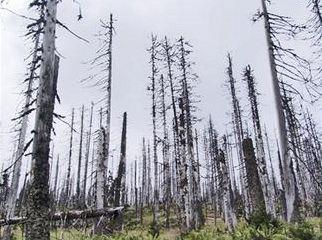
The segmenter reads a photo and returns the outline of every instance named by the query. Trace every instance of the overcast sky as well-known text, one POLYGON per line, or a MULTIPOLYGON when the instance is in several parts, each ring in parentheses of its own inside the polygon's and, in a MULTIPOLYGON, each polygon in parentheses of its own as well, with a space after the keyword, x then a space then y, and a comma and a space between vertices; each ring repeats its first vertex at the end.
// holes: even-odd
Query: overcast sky
MULTIPOLYGON (((112 148, 119 148, 121 132, 121 116, 124 111, 128 111, 128 151, 130 159, 139 154, 142 136, 150 137, 151 127, 150 108, 151 102, 146 90, 150 73, 149 56, 146 50, 149 46, 151 32, 162 38, 166 35, 172 40, 178 39, 181 35, 191 42, 194 47, 192 58, 196 63, 194 69, 201 79, 197 91, 201 98, 199 116, 206 119, 211 113, 216 127, 224 134, 229 120, 230 101, 227 89, 223 85, 226 78, 227 52, 233 55, 234 72, 237 80, 241 79, 242 70, 248 63, 252 66, 258 82, 263 119, 272 133, 276 124, 271 91, 270 75, 266 47, 263 23, 259 22, 255 24, 251 22, 252 15, 260 8, 260 0, 249 0, 245 1, 235 0, 124 0, 80 0, 83 19, 77 22, 78 6, 71 0, 64 0, 58 6, 58 18, 74 31, 90 41, 90 45, 76 38, 60 27, 57 32, 57 49, 62 56, 60 64, 58 90, 62 103, 56 106, 55 112, 67 116, 68 121, 72 107, 76 108, 76 121, 79 121, 79 109, 84 103, 88 110, 91 101, 98 101, 102 95, 97 89, 87 87, 79 82, 87 75, 87 67, 82 63, 93 57, 97 46, 94 35, 99 31, 99 19, 107 20, 111 12, 117 20, 115 24, 116 34, 114 38, 113 53, 112 118, 112 148)), ((24 60, 31 46, 22 36, 26 31, 26 21, 5 11, 0 11, 1 45, 1 92, 0 161, 7 160, 12 153, 14 134, 10 133, 13 124, 10 120, 20 108, 19 102, 23 99, 18 94, 22 88, 21 83, 27 70, 24 60)), ((294 16, 299 20, 304 20, 307 13, 304 0, 275 0, 272 7, 280 12, 294 16)), ((63 160, 67 157, 66 147, 68 143, 68 127, 57 121, 55 126, 57 133, 55 140, 56 151, 61 153, 63 160)), ((16 0, 7 0, 6 7, 23 14, 28 14, 27 7, 28 1, 16 0)), ((244 85, 240 84, 239 96, 246 96, 244 85)), ((30 130, 34 120, 30 119, 30 130)), ((245 112, 246 118, 248 109, 246 107, 245 112)))

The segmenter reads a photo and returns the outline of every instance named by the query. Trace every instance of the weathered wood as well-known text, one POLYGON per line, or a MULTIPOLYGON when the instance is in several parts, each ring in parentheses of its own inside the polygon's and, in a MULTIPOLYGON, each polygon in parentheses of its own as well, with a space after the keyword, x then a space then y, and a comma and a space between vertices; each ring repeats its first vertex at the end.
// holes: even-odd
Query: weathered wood
POLYGON ((265 205, 264 197, 258 172, 257 164, 253 145, 252 139, 248 138, 244 139, 242 144, 243 148, 243 153, 245 158, 245 162, 247 181, 247 187, 252 191, 249 191, 250 205, 251 214, 256 213, 265 213, 266 210, 265 205))
POLYGON ((171 185, 170 164, 170 155, 169 142, 168 135, 166 107, 165 97, 166 91, 165 93, 164 79, 162 73, 161 75, 160 82, 161 88, 160 92, 161 98, 161 105, 162 119, 163 131, 162 152, 163 156, 164 174, 164 182, 165 188, 164 192, 165 210, 166 223, 165 224, 167 228, 169 228, 170 222, 170 217, 171 185))
POLYGON ((85 158, 84 175, 83 180, 82 195, 81 200, 82 198, 82 205, 85 206, 86 206, 86 196, 87 180, 88 166, 90 151, 91 139, 92 129, 93 113, 94 103, 92 103, 91 106, 90 115, 89 130, 87 134, 86 147, 85 158))
POLYGON ((271 183, 269 178, 267 169, 265 153, 264 148, 264 143, 259 112, 259 106, 257 98, 258 94, 259 96, 256 86, 255 77, 254 79, 253 71, 249 65, 245 68, 244 75, 245 81, 247 82, 248 96, 252 114, 253 127, 255 136, 256 149, 257 155, 257 161, 259 173, 262 189, 264 195, 266 207, 267 211, 274 216, 276 216, 274 204, 274 194, 271 183))
POLYGON ((50 0, 46 2, 45 24, 44 29, 42 61, 40 69, 38 93, 37 94, 37 108, 35 116, 35 121, 32 154, 32 163, 31 186, 28 198, 28 210, 27 215, 28 221, 26 233, 26 240, 50 240, 50 231, 48 219, 49 207, 49 155, 52 126, 53 126, 53 117, 57 85, 59 58, 55 53, 55 38, 57 6, 57 1, 53 0, 50 0))
POLYGON ((80 135, 79 151, 78 162, 77 175, 76 192, 76 206, 78 206, 79 207, 81 203, 81 174, 82 160, 82 156, 83 138, 84 118, 84 104, 82 107, 81 114, 81 118, 80 135))
POLYGON ((237 221, 235 207, 233 203, 233 197, 231 185, 231 182, 229 174, 229 161, 227 158, 228 148, 227 139, 225 135, 223 139, 225 141, 224 142, 223 146, 224 150, 219 149, 218 156, 218 161, 220 165, 221 173, 222 197, 224 216, 225 222, 229 231, 233 230, 236 226, 237 225, 237 221))
MULTIPOLYGON (((116 215, 121 214, 124 208, 123 206, 119 206, 121 207, 111 208, 96 209, 80 210, 76 210, 64 212, 58 212, 53 215, 49 215, 48 219, 51 221, 67 220, 80 219, 84 219, 95 218, 99 217, 104 216, 108 217, 116 215)), ((0 226, 10 225, 21 224, 25 223, 28 219, 25 217, 13 217, 15 218, 5 219, 0 219, 0 226)))
POLYGON ((270 19, 265 0, 261 0, 263 10, 263 14, 265 27, 265 32, 268 51, 270 68, 271 72, 271 78, 273 86, 274 98, 276 111, 278 116, 278 131, 280 142, 281 152, 280 156, 282 165, 282 175, 284 175, 284 181, 285 199, 287 199, 286 210, 286 220, 291 222, 293 215, 295 199, 295 186, 294 177, 292 176, 291 161, 288 150, 288 140, 287 135, 286 120, 282 104, 282 98, 281 94, 276 61, 275 57, 276 53, 274 49, 274 44, 272 38, 272 29, 270 19))
POLYGON ((159 208, 159 193, 158 184, 159 186, 158 179, 158 162, 157 147, 158 139, 156 131, 156 103, 156 97, 157 99, 156 92, 156 76, 158 71, 156 63, 157 59, 157 50, 158 46, 157 37, 153 35, 151 36, 152 40, 152 44, 149 50, 151 54, 150 62, 151 62, 151 82, 152 104, 152 113, 153 135, 153 152, 154 174, 154 191, 153 197, 154 195, 153 210, 153 222, 156 223, 158 222, 159 208))
POLYGON ((232 114, 235 131, 234 132, 237 144, 238 161, 240 168, 240 183, 241 191, 243 199, 243 203, 245 208, 245 214, 247 217, 249 210, 248 190, 246 187, 244 182, 246 178, 245 169, 244 159, 242 147, 242 142, 244 138, 244 134, 243 125, 241 117, 241 111, 240 104, 239 100, 237 96, 235 82, 236 84, 236 81, 234 77, 233 70, 232 58, 230 54, 228 54, 228 61, 227 74, 229 79, 228 79, 232 102, 233 112, 232 114))
POLYGON ((67 205, 69 201, 70 193, 71 172, 71 168, 72 156, 73 143, 74 121, 74 107, 72 110, 71 122, 70 133, 69 150, 68 162, 67 173, 67 179, 65 189, 64 197, 63 201, 66 201, 62 203, 66 205, 67 205))
POLYGON ((125 202, 125 193, 126 173, 126 144, 127 124, 127 113, 125 112, 124 111, 123 118, 122 135, 121 140, 120 161, 118 170, 118 174, 115 180, 115 191, 114 206, 119 206, 124 204, 125 202))

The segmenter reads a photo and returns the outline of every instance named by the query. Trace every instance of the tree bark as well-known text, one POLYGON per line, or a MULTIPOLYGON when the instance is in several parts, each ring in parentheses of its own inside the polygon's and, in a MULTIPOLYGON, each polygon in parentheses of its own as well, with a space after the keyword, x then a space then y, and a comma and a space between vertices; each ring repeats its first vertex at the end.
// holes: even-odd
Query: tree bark
POLYGON ((292 175, 291 164, 291 160, 289 156, 288 147, 287 131, 286 126, 286 121, 283 109, 279 81, 277 73, 276 64, 274 54, 274 46, 273 42, 271 38, 271 28, 266 4, 266 0, 261 0, 262 4, 264 20, 265 28, 266 39, 267 43, 270 67, 271 71, 271 77, 273 88, 275 105, 277 113, 278 119, 278 130, 280 142, 281 152, 282 173, 284 176, 285 198, 287 203, 286 206, 286 219, 289 223, 292 220, 293 216, 295 197, 295 187, 294 178, 292 175))
POLYGON ((125 193, 126 187, 125 189, 126 179, 126 144, 127 124, 127 114, 126 111, 123 115, 123 121, 122 132, 121 143, 120 162, 119 164, 117 177, 115 180, 115 192, 114 205, 115 207, 123 205, 125 202, 125 197, 126 191, 125 193))
POLYGON ((83 136, 84 110, 84 105, 82 106, 81 117, 80 135, 79 156, 78 157, 77 181, 76 190, 76 205, 79 209, 81 202, 81 176, 82 158, 82 154, 83 140, 83 136))
POLYGON ((252 190, 250 191, 249 192, 251 212, 251 214, 262 214, 266 212, 265 203, 264 197, 258 172, 257 164, 254 150, 253 146, 252 139, 248 138, 243 140, 243 151, 245 158, 245 163, 247 179, 247 187, 252 190))
POLYGON ((49 149, 50 139, 53 121, 53 117, 57 84, 58 73, 59 57, 55 55, 55 35, 56 23, 57 1, 53 0, 48 0, 47 2, 45 18, 46 22, 44 29, 43 49, 37 100, 37 107, 35 119, 34 136, 33 140, 32 159, 33 164, 32 169, 32 177, 31 188, 29 194, 29 207, 27 215, 27 223, 26 240, 49 240, 50 236, 50 231, 48 218, 49 212, 49 184, 48 180, 49 172, 49 149))

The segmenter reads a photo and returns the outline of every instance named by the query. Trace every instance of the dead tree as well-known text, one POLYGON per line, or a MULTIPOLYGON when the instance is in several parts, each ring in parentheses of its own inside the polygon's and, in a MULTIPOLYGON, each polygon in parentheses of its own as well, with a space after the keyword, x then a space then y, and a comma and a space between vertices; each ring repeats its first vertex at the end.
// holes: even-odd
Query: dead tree
POLYGON ((272 162, 271 149, 267 132, 266 127, 265 125, 265 129, 264 136, 265 134, 266 145, 268 156, 269 161, 270 165, 271 173, 271 181, 273 186, 274 194, 274 198, 275 200, 276 196, 278 189, 277 183, 276 176, 274 169, 273 163, 272 162))
POLYGON ((156 64, 159 44, 157 40, 157 37, 152 35, 152 44, 150 49, 148 49, 149 53, 150 53, 151 73, 151 83, 152 105, 152 113, 153 135, 153 151, 154 173, 154 193, 153 216, 153 221, 156 225, 158 223, 159 207, 159 195, 158 184, 159 186, 158 179, 158 164, 157 147, 158 139, 156 129, 156 123, 157 119, 156 114, 156 76, 158 72, 158 69, 156 64))
POLYGON ((121 206, 125 203, 126 191, 125 193, 126 187, 125 189, 126 179, 126 144, 127 124, 127 114, 126 111, 123 115, 123 116, 122 136, 121 140, 120 161, 118 169, 118 173, 116 178, 115 181, 115 191, 114 206, 121 206))
POLYGON ((321 65, 319 63, 321 61, 322 53, 321 43, 322 37, 322 5, 321 0, 308 0, 307 8, 308 7, 310 12, 310 14, 307 22, 305 23, 306 29, 308 33, 308 40, 310 41, 313 48, 314 58, 313 60, 318 63, 315 70, 317 71, 317 78, 321 80, 322 69, 321 65))
POLYGON ((197 165, 194 154, 193 137, 193 121, 196 120, 192 114, 193 102, 193 82, 197 80, 197 75, 191 72, 191 65, 193 64, 189 59, 189 55, 192 51, 189 43, 185 41, 183 37, 181 37, 178 42, 179 42, 178 49, 179 52, 178 57, 178 63, 180 74, 181 93, 182 99, 183 120, 185 121, 183 126, 186 132, 182 136, 186 142, 187 158, 187 164, 190 165, 189 173, 190 189, 191 203, 192 207, 191 212, 191 227, 197 229, 201 227, 204 223, 204 219, 202 211, 201 198, 198 194, 200 186, 200 184, 198 181, 198 174, 197 165))
POLYGON ((304 151, 306 154, 309 168, 310 168, 309 172, 310 172, 311 183, 313 186, 313 197, 312 197, 315 207, 317 216, 319 210, 321 214, 321 206, 320 202, 322 197, 322 168, 321 164, 322 158, 322 147, 318 137, 317 126, 313 120, 308 108, 304 116, 305 122, 305 132, 306 138, 304 144, 304 151))
MULTIPOLYGON (((200 185, 201 183, 200 166, 201 166, 200 164, 199 147, 199 141, 198 132, 196 128, 195 130, 195 139, 194 137, 195 141, 196 156, 197 172, 198 176, 197 183, 198 181, 200 185)), ((198 190, 200 191, 196 194, 198 194, 201 200, 202 195, 201 194, 201 186, 198 190)))
MULTIPOLYGON (((310 97, 315 97, 316 93, 316 85, 310 75, 310 66, 309 62, 299 56, 291 49, 284 47, 280 39, 283 36, 295 36, 302 27, 292 23, 290 18, 269 12, 267 6, 267 0, 261 0, 263 12, 258 13, 254 19, 256 21, 263 16, 264 20, 267 46, 268 48, 269 62, 271 70, 271 75, 273 86, 275 105, 278 117, 278 127, 281 149, 281 159, 285 183, 284 183, 287 212, 287 221, 291 221, 293 218, 293 214, 294 210, 297 210, 294 205, 295 201, 295 183, 292 171, 292 161, 288 149, 289 150, 286 119, 283 107, 283 103, 280 78, 282 77, 288 80, 302 83, 310 97)), ((285 83, 290 91, 301 96, 302 98, 302 93, 297 90, 292 84, 293 83, 289 82, 285 83)))
POLYGON ((206 177, 205 184, 206 182, 206 187, 204 195, 204 200, 206 204, 206 211, 207 209, 207 204, 209 203, 209 199, 211 199, 211 205, 214 210, 215 208, 215 203, 214 200, 216 199, 211 197, 215 195, 214 182, 214 178, 211 161, 210 160, 210 147, 209 132, 209 128, 207 129, 205 129, 203 133, 203 142, 204 158, 206 169, 206 177))
POLYGON ((0 187, 0 214, 4 216, 5 214, 6 200, 8 196, 9 190, 9 176, 7 172, 2 172, 0 187))
POLYGON ((220 184, 222 188, 221 194, 222 196, 223 205, 224 217, 226 225, 229 231, 233 230, 236 226, 237 224, 237 220, 235 211, 235 207, 233 203, 233 192, 232 192, 230 176, 229 171, 230 173, 229 166, 227 156, 228 150, 227 139, 225 135, 223 138, 223 150, 219 148, 218 155, 218 160, 220 167, 221 171, 221 175, 222 175, 220 184))
MULTIPOLYGON (((119 207, 113 208, 95 209, 79 210, 74 210, 62 212, 58 212, 47 216, 47 218, 51 220, 52 221, 61 221, 62 219, 69 220, 89 219, 93 218, 104 217, 108 217, 112 219, 114 219, 122 215, 122 212, 124 208, 123 206, 119 207)), ((6 219, 0 219, 0 226, 11 225, 25 223, 29 220, 25 217, 16 217, 18 218, 6 219)))
POLYGON ((179 146, 180 164, 178 164, 179 179, 180 179, 178 187, 180 190, 179 194, 180 204, 179 210, 181 215, 180 216, 179 221, 181 225, 180 229, 182 233, 186 233, 192 229, 191 223, 192 224, 191 214, 190 212, 192 209, 192 202, 189 196, 188 167, 186 156, 186 150, 185 127, 185 121, 183 101, 182 98, 178 98, 179 102, 178 106, 180 111, 179 120, 178 132, 179 142, 179 146))
POLYGON ((143 138, 142 151, 142 184, 141 195, 142 193, 141 202, 141 211, 146 203, 147 205, 149 200, 147 192, 148 190, 148 184, 146 183, 150 182, 150 179, 148 178, 147 171, 147 158, 146 147, 145 138, 143 138))
MULTIPOLYGON (((105 133, 105 139, 104 156, 106 159, 106 168, 108 162, 110 146, 110 135, 111 115, 112 77, 112 45, 114 33, 115 32, 113 15, 111 13, 110 16, 109 21, 106 22, 100 19, 101 31, 97 34, 101 44, 96 52, 97 56, 90 61, 91 69, 96 72, 87 77, 82 81, 90 83, 90 86, 96 87, 100 87, 104 92, 104 99, 101 100, 107 103, 104 107, 104 113, 106 116, 106 126, 102 125, 104 129, 105 133)), ((107 185, 106 181, 104 184, 107 185)), ((104 179, 107 181, 107 178, 104 179)))
POLYGON ((210 191, 210 198, 212 202, 212 208, 213 206, 215 224, 217 224, 218 196, 218 185, 219 187, 218 180, 217 169, 216 167, 218 163, 218 147, 217 134, 214 129, 213 124, 211 117, 210 116, 209 121, 208 133, 209 145, 208 149, 210 159, 209 159, 210 177, 211 182, 210 191))
POLYGON ((48 159, 49 155, 49 148, 53 119, 58 73, 59 56, 55 56, 55 36, 57 5, 57 1, 49 0, 46 4, 46 12, 45 17, 42 60, 40 71, 39 84, 37 98, 37 105, 33 140, 32 157, 33 161, 32 170, 31 186, 29 194, 29 203, 27 215, 27 221, 26 240, 49 240, 50 236, 49 221, 48 217, 49 209, 49 185, 48 181, 49 171, 49 163, 48 159))
MULTIPOLYGON (((28 35, 32 34, 34 42, 34 47, 32 55, 32 59, 30 65, 30 72, 28 78, 24 81, 27 82, 27 89, 25 92, 25 100, 22 111, 19 115, 15 120, 20 120, 20 126, 17 145, 13 167, 13 171, 11 185, 9 189, 6 206, 7 206, 7 218, 11 218, 15 216, 16 199, 17 199, 20 176, 22 161, 23 156, 26 150, 29 146, 31 142, 25 144, 28 125, 29 114, 36 109, 31 107, 34 103, 36 101, 32 99, 34 83, 36 79, 36 72, 39 67, 40 59, 39 53, 40 43, 40 32, 43 28, 43 21, 38 21, 33 25, 28 27, 29 30, 27 34, 28 35)), ((11 234, 11 230, 10 226, 7 226, 4 231, 3 239, 8 240, 11 234)), ((43 13, 44 5, 39 8, 40 18, 44 18, 44 11, 43 13)))
POLYGON ((252 190, 250 192, 249 190, 250 206, 250 214, 252 215, 256 215, 266 213, 265 201, 257 168, 257 164, 253 145, 251 137, 243 140, 243 151, 245 158, 245 163, 247 179, 247 187, 252 190))
POLYGON ((85 159, 84 174, 83 181, 82 194, 81 198, 83 207, 86 206, 86 192, 87 184, 88 166, 90 151, 91 140, 92 130, 93 112, 94 105, 92 102, 91 107, 90 114, 89 129, 89 130, 87 134, 86 146, 85 159))
POLYGON ((170 154, 168 132, 167 124, 167 120, 165 96, 165 92, 164 79, 162 74, 160 80, 160 84, 161 90, 160 88, 161 102, 161 110, 162 120, 163 130, 162 151, 163 156, 164 182, 165 187, 164 196, 165 208, 166 224, 165 224, 167 228, 169 228, 171 200, 171 185, 170 164, 170 154))
POLYGON ((246 177, 245 170, 244 158, 242 148, 242 142, 244 138, 243 121, 242 123, 241 110, 239 100, 237 97, 235 83, 236 82, 233 75, 232 60, 232 59, 229 53, 228 56, 228 66, 227 71, 229 87, 232 100, 233 113, 232 113, 235 132, 235 136, 237 148, 238 157, 240 169, 240 183, 241 191, 243 199, 243 203, 245 207, 246 215, 247 216, 249 210, 248 189, 246 188, 245 181, 246 177))
POLYGON ((169 43, 169 42, 166 36, 162 46, 163 51, 162 55, 166 64, 165 65, 167 69, 167 74, 170 88, 171 102, 171 107, 173 111, 173 132, 174 156, 176 173, 177 179, 176 184, 177 188, 176 188, 175 192, 178 192, 177 204, 178 214, 178 218, 180 226, 181 232, 185 233, 188 229, 188 226, 190 226, 189 213, 189 207, 190 205, 188 197, 188 189, 187 191, 188 184, 186 167, 185 158, 185 150, 184 143, 183 139, 179 139, 182 135, 179 129, 181 122, 183 123, 180 118, 178 108, 178 102, 176 94, 176 89, 175 78, 173 72, 175 61, 177 55, 175 52, 174 46, 169 43))
POLYGON ((59 153, 57 156, 56 167, 55 174, 54 183, 53 194, 53 198, 56 204, 58 193, 58 184, 59 168, 59 153))
POLYGON ((136 217, 138 220, 138 195, 137 180, 137 162, 135 159, 134 174, 134 201, 135 207, 136 217))
POLYGON ((106 154, 107 152, 105 148, 106 148, 106 133, 104 128, 102 124, 102 109, 101 107, 100 116, 100 127, 99 131, 98 148, 97 164, 96 171, 96 181, 95 185, 96 187, 95 191, 96 199, 96 208, 103 208, 106 204, 106 191, 107 169, 107 159, 106 154))
POLYGON ((81 202, 81 174, 82 160, 82 156, 83 138, 84 118, 84 104, 82 107, 81 114, 81 118, 80 135, 79 152, 78 161, 77 176, 76 193, 76 205, 79 209, 81 202))
POLYGON ((68 162, 67 173, 67 177, 65 191, 65 195, 64 193, 65 198, 64 203, 66 207, 68 204, 71 193, 70 189, 71 175, 71 167, 72 157, 73 141, 74 123, 74 109, 73 107, 72 112, 70 128, 70 134, 69 149, 68 162))
POLYGON ((102 23, 103 28, 107 29, 108 31, 108 41, 107 39, 108 45, 107 54, 108 58, 107 63, 108 74, 107 81, 107 89, 106 87, 107 93, 106 114, 106 149, 107 153, 106 154, 106 158, 110 157, 109 156, 110 138, 110 132, 111 112, 111 96, 112 76, 112 43, 114 30, 113 23, 113 16, 114 15, 110 14, 110 20, 108 24, 106 24, 102 23))
POLYGON ((246 81, 247 85, 249 101, 251 108, 253 126, 255 138, 257 157, 257 163, 262 190, 264 195, 266 207, 267 211, 275 217, 274 198, 272 186, 269 179, 266 162, 263 137, 259 112, 259 105, 257 97, 259 95, 256 88, 256 84, 255 79, 253 75, 251 67, 248 65, 244 72, 244 80, 246 81))
POLYGON ((151 202, 152 188, 152 182, 151 165, 151 156, 150 143, 148 142, 147 159, 148 162, 147 167, 147 177, 148 181, 147 192, 147 196, 148 204, 150 207, 151 202))

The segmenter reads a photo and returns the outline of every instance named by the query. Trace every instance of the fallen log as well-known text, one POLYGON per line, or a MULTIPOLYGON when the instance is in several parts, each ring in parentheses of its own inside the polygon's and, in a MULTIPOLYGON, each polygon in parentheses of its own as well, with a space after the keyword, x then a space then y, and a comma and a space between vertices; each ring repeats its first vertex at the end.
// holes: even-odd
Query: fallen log
MULTIPOLYGON (((91 209, 83 210, 74 210, 63 212, 58 212, 50 216, 49 216, 48 220, 51 221, 67 220, 78 219, 84 219, 95 218, 103 216, 110 217, 117 216, 122 213, 124 207, 117 207, 115 208, 91 209)), ((10 225, 21 224, 25 222, 26 222, 27 218, 25 217, 13 217, 15 218, 5 219, 0 219, 0 226, 10 225)))

